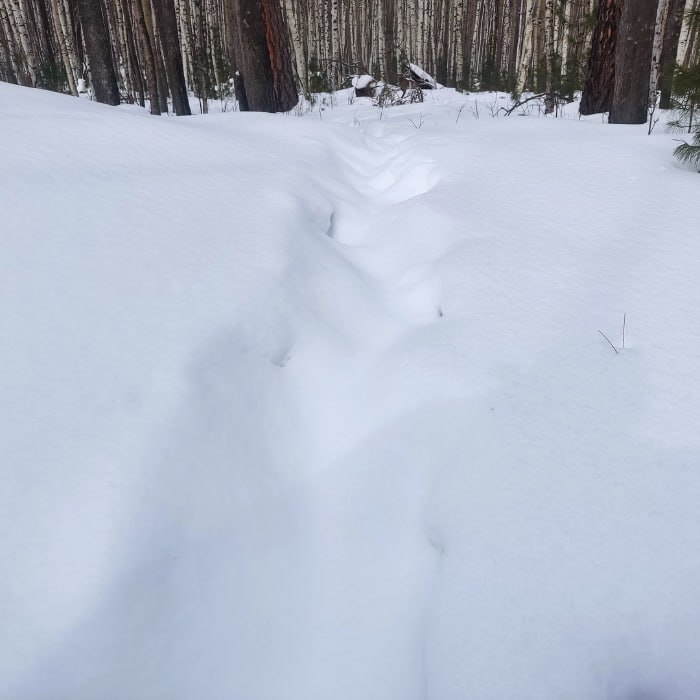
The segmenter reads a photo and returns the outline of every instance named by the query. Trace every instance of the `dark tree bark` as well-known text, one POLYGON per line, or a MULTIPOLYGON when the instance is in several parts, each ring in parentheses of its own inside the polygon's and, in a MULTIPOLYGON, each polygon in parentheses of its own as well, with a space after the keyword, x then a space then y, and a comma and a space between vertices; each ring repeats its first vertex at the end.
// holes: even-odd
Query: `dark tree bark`
POLYGON ((3 23, 0 20, 0 55, 3 59, 0 63, 0 79, 10 83, 17 84, 17 78, 12 68, 12 61, 11 54, 7 40, 4 33, 3 23))
POLYGON ((238 33, 237 67, 242 77, 241 85, 244 86, 246 100, 250 110, 272 112, 289 111, 297 104, 298 98, 294 81, 288 28, 278 0, 236 0, 235 5, 238 33))
POLYGON ((51 84, 45 73, 47 68, 55 70, 58 65, 57 56, 50 38, 50 26, 46 8, 43 2, 26 3, 27 19, 33 30, 33 35, 32 42, 37 49, 40 64, 41 80, 43 85, 51 84))
POLYGON ((93 90, 97 101, 106 104, 115 106, 120 104, 120 96, 111 51, 110 37, 102 0, 77 0, 76 4, 85 48, 88 58, 93 90))
MULTIPOLYGON (((394 46, 396 42, 395 38, 396 32, 396 9, 394 0, 384 0, 382 11, 383 19, 383 26, 385 38, 384 45, 384 60, 386 76, 386 81, 395 82, 398 71, 394 46)), ((446 69, 447 59, 445 61, 445 71, 446 69)))
POLYGON ((141 0, 134 0, 133 5, 134 23, 136 27, 144 63, 150 106, 150 113, 153 115, 161 115, 156 67, 154 56, 154 49, 155 43, 149 34, 141 2, 141 0))
POLYGON ((183 116, 191 114, 180 47, 175 9, 174 0, 154 0, 155 17, 162 46, 165 69, 168 85, 173 103, 173 109, 176 115, 183 116))
POLYGON ((134 31, 133 20, 128 0, 119 0, 119 6, 122 14, 124 25, 124 40, 127 57, 127 65, 128 69, 127 78, 127 87, 136 92, 136 98, 141 107, 145 107, 145 87, 142 73, 139 64, 137 52, 137 32, 134 31))
POLYGON ((622 0, 600 0, 592 42, 591 53, 589 59, 587 76, 580 106, 580 114, 585 115, 607 112, 611 108, 614 89, 615 73, 615 56, 617 41, 617 33, 620 16, 622 0))
POLYGON ((658 0, 625 0, 620 20, 615 58, 615 86, 609 119, 609 123, 628 124, 643 124, 647 122, 649 103, 649 86, 651 71, 651 64, 658 5, 658 0))
POLYGON ((244 81, 242 76, 239 71, 236 71, 234 75, 234 94, 239 104, 239 110, 245 112, 250 111, 244 81))
POLYGON ((673 4, 669 14, 664 34, 659 77, 660 101, 659 105, 661 109, 669 109, 671 105, 671 97, 674 71, 675 67, 680 35, 682 29, 686 0, 672 0, 673 4))

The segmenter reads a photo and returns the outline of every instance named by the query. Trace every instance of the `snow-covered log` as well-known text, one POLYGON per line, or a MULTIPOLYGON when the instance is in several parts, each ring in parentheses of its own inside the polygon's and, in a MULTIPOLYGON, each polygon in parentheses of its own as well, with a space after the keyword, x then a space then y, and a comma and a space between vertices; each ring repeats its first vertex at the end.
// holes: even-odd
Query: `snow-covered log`
POLYGON ((416 64, 410 63, 409 66, 409 71, 411 79, 415 82, 416 86, 422 89, 432 90, 443 87, 429 74, 416 64))
POLYGON ((355 91, 355 95, 358 97, 373 97, 376 89, 377 83, 376 79, 372 76, 368 74, 353 75, 351 79, 351 84, 355 91))

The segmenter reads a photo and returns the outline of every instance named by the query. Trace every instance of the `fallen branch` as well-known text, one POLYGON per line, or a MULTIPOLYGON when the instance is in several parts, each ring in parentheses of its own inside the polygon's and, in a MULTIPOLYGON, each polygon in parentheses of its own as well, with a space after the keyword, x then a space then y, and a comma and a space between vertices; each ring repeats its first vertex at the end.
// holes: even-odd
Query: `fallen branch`
POLYGON ((521 100, 509 108, 501 107, 499 111, 503 111, 506 116, 509 116, 518 108, 534 100, 543 99, 547 99, 564 102, 568 101, 559 93, 546 93, 540 93, 521 100))

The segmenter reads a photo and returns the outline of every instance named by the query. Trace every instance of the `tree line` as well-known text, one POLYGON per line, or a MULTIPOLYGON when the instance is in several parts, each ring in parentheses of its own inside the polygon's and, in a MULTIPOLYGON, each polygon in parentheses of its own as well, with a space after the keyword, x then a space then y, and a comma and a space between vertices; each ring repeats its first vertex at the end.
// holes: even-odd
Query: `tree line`
POLYGON ((567 95, 584 88, 583 113, 612 110, 612 119, 630 120, 613 107, 617 79, 617 92, 629 91, 631 69, 646 113, 650 90, 659 89, 668 102, 675 66, 690 66, 700 62, 700 30, 689 18, 700 14, 700 0, 0 0, 0 80, 78 95, 88 88, 100 102, 148 104, 152 113, 190 114, 188 92, 198 97, 201 111, 207 112, 211 99, 228 97, 233 88, 242 108, 284 111, 296 105, 297 95, 339 88, 350 73, 366 72, 395 84, 410 62, 420 65, 442 84, 468 90, 493 89, 567 95))

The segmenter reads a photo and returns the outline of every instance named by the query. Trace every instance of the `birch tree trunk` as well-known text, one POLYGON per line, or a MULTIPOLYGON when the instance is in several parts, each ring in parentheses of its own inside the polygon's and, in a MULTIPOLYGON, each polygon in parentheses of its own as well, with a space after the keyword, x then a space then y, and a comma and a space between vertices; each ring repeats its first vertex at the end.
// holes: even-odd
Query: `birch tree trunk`
MULTIPOLYGON (((688 67, 693 61, 698 43, 698 33, 700 22, 696 21, 689 21, 685 23, 686 29, 685 35, 681 45, 682 54, 679 61, 684 67, 688 67)), ((689 18, 697 18, 697 14, 700 13, 700 0, 693 0, 689 13, 689 18)))
POLYGON ((517 93, 521 93, 525 88, 533 52, 533 40, 534 16, 537 0, 526 0, 525 11, 525 31, 520 60, 520 64, 516 86, 517 93))
POLYGON ((3 18, 4 9, 0 3, 0 59, 0 79, 10 83, 17 84, 17 78, 16 69, 10 47, 10 42, 5 34, 6 30, 3 18))
POLYGON ((652 47, 651 71, 649 89, 650 101, 655 103, 658 86, 664 38, 670 12, 673 4, 673 0, 658 0, 657 14, 654 37, 652 47))
POLYGON ((31 41, 28 29, 26 14, 19 0, 9 0, 11 12, 14 19, 16 34, 19 40, 27 70, 28 71, 32 87, 38 85, 39 69, 37 61, 37 56, 31 41))
POLYGON ((51 4, 57 11, 60 27, 60 43, 65 44, 65 48, 71 67, 71 72, 76 82, 81 73, 81 62, 78 51, 79 49, 79 42, 75 30, 74 24, 71 20, 71 14, 70 9, 66 4, 67 0, 52 0, 51 4))
MULTIPOLYGON (((545 57, 546 79, 545 90, 550 96, 554 91, 555 69, 556 54, 555 33, 554 0, 545 0, 545 57)), ((546 111, 552 111, 548 105, 546 111)))
POLYGON ((72 58, 74 52, 72 44, 72 38, 67 31, 65 22, 62 16, 62 2, 49 2, 51 12, 55 30, 58 36, 58 45, 68 84, 71 94, 77 97, 78 93, 76 79, 76 72, 72 58))
POLYGON ((11 10, 6 0, 0 0, 0 21, 3 26, 4 34, 8 52, 10 57, 10 65, 17 82, 21 85, 28 86, 32 85, 31 77, 26 69, 26 63, 23 59, 21 50, 14 26, 14 19, 11 13, 11 10))

